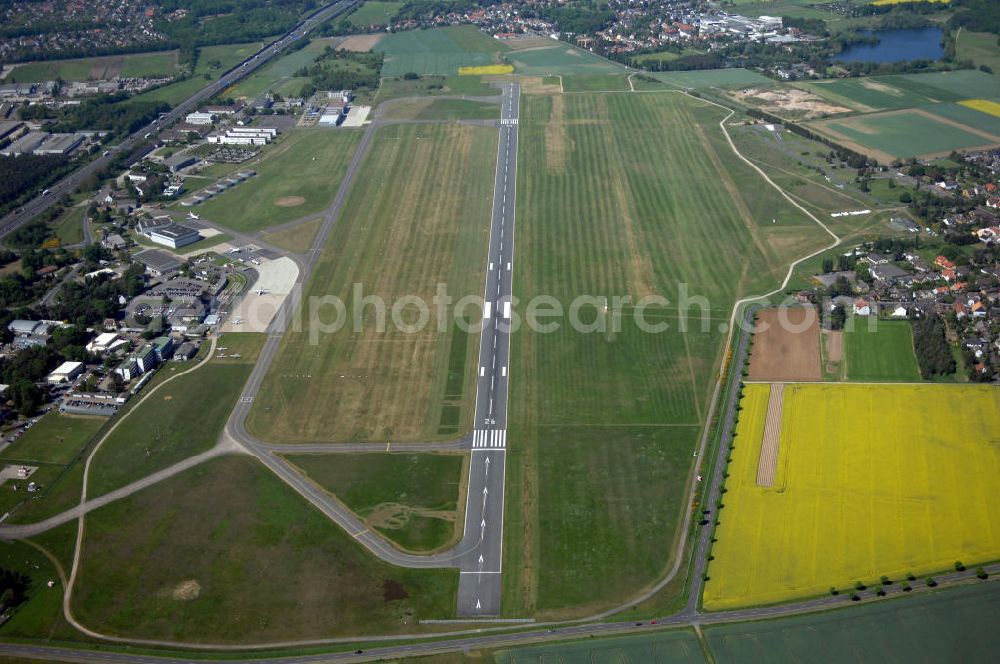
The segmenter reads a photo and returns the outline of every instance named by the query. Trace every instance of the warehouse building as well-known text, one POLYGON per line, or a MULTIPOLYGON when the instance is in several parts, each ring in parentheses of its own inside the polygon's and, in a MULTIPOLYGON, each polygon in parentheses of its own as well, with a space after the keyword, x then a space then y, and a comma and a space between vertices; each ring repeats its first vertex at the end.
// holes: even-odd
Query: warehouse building
POLYGON ((47 376, 47 382, 51 384, 60 384, 72 381, 83 372, 84 366, 82 362, 67 361, 63 363, 47 376))
POLYGON ((216 117, 213 113, 203 112, 191 112, 185 118, 185 123, 193 125, 210 125, 215 121, 216 117))
POLYGON ((152 241, 175 249, 192 244, 202 239, 200 234, 197 230, 174 223, 169 224, 170 225, 155 228, 150 230, 149 237, 152 241))

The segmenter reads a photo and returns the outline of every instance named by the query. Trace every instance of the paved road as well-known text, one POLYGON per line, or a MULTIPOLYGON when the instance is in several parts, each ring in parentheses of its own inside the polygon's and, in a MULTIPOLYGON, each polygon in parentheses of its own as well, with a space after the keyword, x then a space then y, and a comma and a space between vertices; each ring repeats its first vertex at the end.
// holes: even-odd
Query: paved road
POLYGON ((262 66, 323 22, 352 10, 362 0, 338 0, 319 9, 278 40, 265 46, 247 61, 224 73, 218 80, 211 83, 177 106, 153 124, 146 125, 127 137, 119 144, 109 150, 109 154, 96 158, 81 166, 58 182, 50 186, 47 195, 39 195, 20 208, 0 219, 0 239, 29 222, 56 203, 64 196, 72 193, 84 179, 108 166, 118 153, 128 153, 141 147, 146 140, 147 135, 154 140, 161 128, 169 127, 198 106, 203 101, 216 95, 262 66))
POLYGON ((460 576, 457 612, 459 616, 496 616, 500 611, 507 420, 510 338, 510 315, 514 253, 515 189, 520 87, 515 83, 504 83, 502 89, 501 116, 484 299, 484 313, 477 369, 477 389, 472 452, 463 539, 460 545, 460 576))

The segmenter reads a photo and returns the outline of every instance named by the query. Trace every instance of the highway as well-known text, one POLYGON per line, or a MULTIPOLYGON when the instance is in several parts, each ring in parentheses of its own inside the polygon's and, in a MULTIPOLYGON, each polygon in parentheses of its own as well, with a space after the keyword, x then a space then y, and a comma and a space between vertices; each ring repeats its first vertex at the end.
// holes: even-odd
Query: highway
POLYGON ((141 147, 148 137, 153 141, 160 130, 169 127, 190 112, 195 110, 203 101, 216 95, 281 54, 287 48, 323 22, 353 9, 362 0, 338 0, 319 9, 298 24, 281 38, 267 45, 246 60, 226 72, 217 80, 208 85, 152 123, 141 128, 125 138, 117 145, 109 149, 107 153, 84 164, 48 188, 48 194, 37 196, 18 209, 0 219, 0 240, 18 228, 28 223, 55 204, 64 196, 70 194, 88 177, 107 167, 118 153, 129 153, 141 147))
POLYGON ((520 86, 515 83, 503 83, 502 90, 500 129, 484 293, 483 327, 480 339, 475 416, 463 539, 459 547, 460 576, 456 614, 467 617, 499 615, 500 607, 505 476, 512 284, 514 253, 515 190, 520 86))

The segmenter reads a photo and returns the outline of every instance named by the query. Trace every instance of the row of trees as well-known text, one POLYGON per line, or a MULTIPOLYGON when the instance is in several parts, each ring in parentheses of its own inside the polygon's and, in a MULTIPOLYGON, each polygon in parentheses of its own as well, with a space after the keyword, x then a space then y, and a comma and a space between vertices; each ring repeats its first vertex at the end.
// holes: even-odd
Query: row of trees
POLYGON ((304 98, 310 96, 317 90, 335 90, 344 89, 357 90, 363 88, 374 89, 378 87, 383 59, 382 53, 364 53, 341 51, 328 47, 313 65, 301 68, 294 75, 298 77, 308 77, 311 81, 305 85, 301 93, 304 98))
POLYGON ((953 374, 956 369, 956 362, 946 336, 946 326, 944 321, 939 315, 929 315, 923 318, 913 321, 913 327, 914 347, 921 373, 924 379, 939 375, 953 374))

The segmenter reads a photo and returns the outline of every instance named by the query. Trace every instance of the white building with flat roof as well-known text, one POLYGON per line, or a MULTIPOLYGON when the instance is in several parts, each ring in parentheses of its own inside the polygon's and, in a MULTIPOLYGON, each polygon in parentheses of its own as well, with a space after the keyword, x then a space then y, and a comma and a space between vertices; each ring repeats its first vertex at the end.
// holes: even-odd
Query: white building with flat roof
POLYGON ((176 223, 172 223, 166 226, 152 228, 149 232, 149 237, 153 242, 167 246, 176 249, 194 243, 201 239, 201 234, 196 230, 176 223))
POLYGON ((63 363, 47 376, 47 381, 51 384, 59 384, 73 380, 83 372, 84 364, 81 362, 68 361, 63 363))
POLYGON ((205 112, 192 112, 185 116, 185 123, 193 125, 211 125, 214 121, 216 116, 214 114, 205 112))

